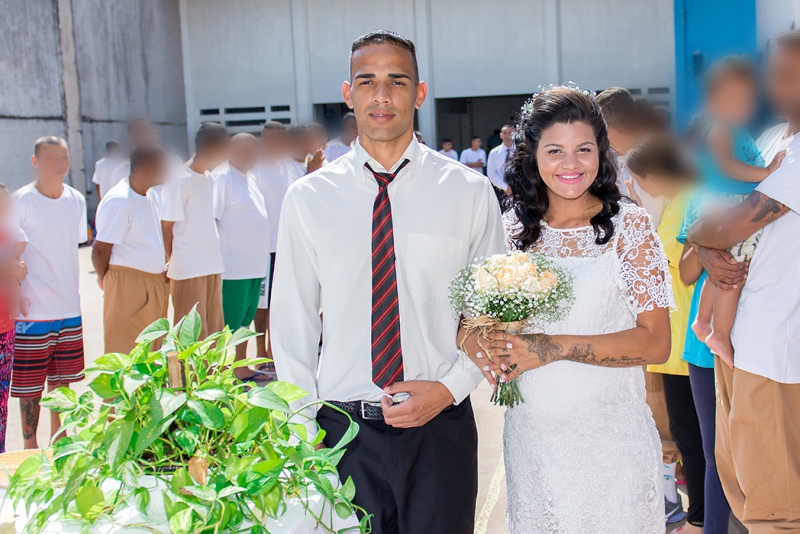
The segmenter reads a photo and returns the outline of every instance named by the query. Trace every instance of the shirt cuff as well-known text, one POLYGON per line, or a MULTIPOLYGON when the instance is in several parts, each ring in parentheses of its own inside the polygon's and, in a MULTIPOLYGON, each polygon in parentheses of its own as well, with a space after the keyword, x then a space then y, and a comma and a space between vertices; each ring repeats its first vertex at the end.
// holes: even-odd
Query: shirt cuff
POLYGON ((466 354, 459 350, 459 360, 455 362, 449 371, 442 377, 438 380, 451 392, 455 400, 454 404, 458 405, 472 393, 478 386, 484 378, 482 373, 478 367, 470 360, 466 354))

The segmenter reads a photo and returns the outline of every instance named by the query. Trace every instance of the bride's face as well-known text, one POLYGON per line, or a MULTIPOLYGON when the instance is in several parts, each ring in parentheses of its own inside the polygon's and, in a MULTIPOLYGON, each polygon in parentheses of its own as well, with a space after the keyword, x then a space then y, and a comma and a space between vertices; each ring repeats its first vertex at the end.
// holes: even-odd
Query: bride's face
POLYGON ((597 177, 600 161, 599 152, 592 126, 582 122, 573 123, 556 123, 543 131, 538 146, 536 156, 539 172, 545 184, 552 194, 567 200, 574 200, 583 196, 597 177))

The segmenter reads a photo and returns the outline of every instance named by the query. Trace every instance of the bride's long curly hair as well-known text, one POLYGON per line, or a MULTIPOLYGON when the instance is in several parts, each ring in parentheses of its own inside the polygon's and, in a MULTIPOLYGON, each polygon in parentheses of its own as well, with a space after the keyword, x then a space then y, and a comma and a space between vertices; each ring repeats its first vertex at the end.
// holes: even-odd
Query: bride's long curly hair
POLYGON ((590 221, 596 233, 596 244, 606 244, 614 234, 613 217, 619 213, 621 196, 617 184, 617 169, 610 151, 606 124, 594 97, 578 89, 564 86, 553 86, 539 93, 521 109, 519 124, 514 136, 516 150, 514 155, 505 168, 505 179, 511 189, 510 205, 521 224, 518 232, 510 238, 519 250, 528 250, 541 236, 541 223, 549 208, 548 189, 540 174, 536 157, 537 148, 543 131, 554 124, 563 123, 583 122, 593 129, 600 159, 598 174, 589 189, 590 193, 602 202, 602 208, 590 221))

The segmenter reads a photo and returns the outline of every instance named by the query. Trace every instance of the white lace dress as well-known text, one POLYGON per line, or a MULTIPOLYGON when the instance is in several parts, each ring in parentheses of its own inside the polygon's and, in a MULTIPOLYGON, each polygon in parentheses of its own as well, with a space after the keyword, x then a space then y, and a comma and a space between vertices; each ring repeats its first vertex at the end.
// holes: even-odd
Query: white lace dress
MULTIPOLYGON (((505 412, 504 449, 508 494, 507 518, 511 534, 557 533, 562 534, 609 533, 654 534, 665 532, 661 446, 651 412, 645 401, 645 385, 642 367, 612 368, 560 360, 523 374, 517 379, 525 402, 505 412)), ((543 253, 559 265, 570 270, 574 278, 575 301, 564 320, 540 325, 547 334, 592 335, 614 333, 635 327, 637 313, 657 307, 671 308, 673 300, 667 260, 648 215, 636 206, 624 203, 614 221, 615 234, 607 245, 596 245, 593 227, 563 230, 543 225, 543 234, 532 250, 543 253)), ((504 220, 509 233, 519 224, 511 211, 504 220)))

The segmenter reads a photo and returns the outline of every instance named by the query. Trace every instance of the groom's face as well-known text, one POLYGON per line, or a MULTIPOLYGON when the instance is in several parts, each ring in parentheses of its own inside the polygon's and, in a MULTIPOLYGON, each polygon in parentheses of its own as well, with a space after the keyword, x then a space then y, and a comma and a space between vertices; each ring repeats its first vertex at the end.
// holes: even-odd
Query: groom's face
POLYGON ((424 102, 427 91, 425 83, 418 81, 411 52, 392 44, 382 43, 366 46, 353 52, 351 63, 351 81, 343 84, 343 94, 347 105, 353 109, 358 127, 360 137, 376 141, 390 141, 401 137, 413 128, 414 112, 424 102))
POLYGON ((800 46, 779 45, 772 51, 769 67, 769 91, 772 104, 777 116, 788 119, 795 119, 800 117, 800 46))

